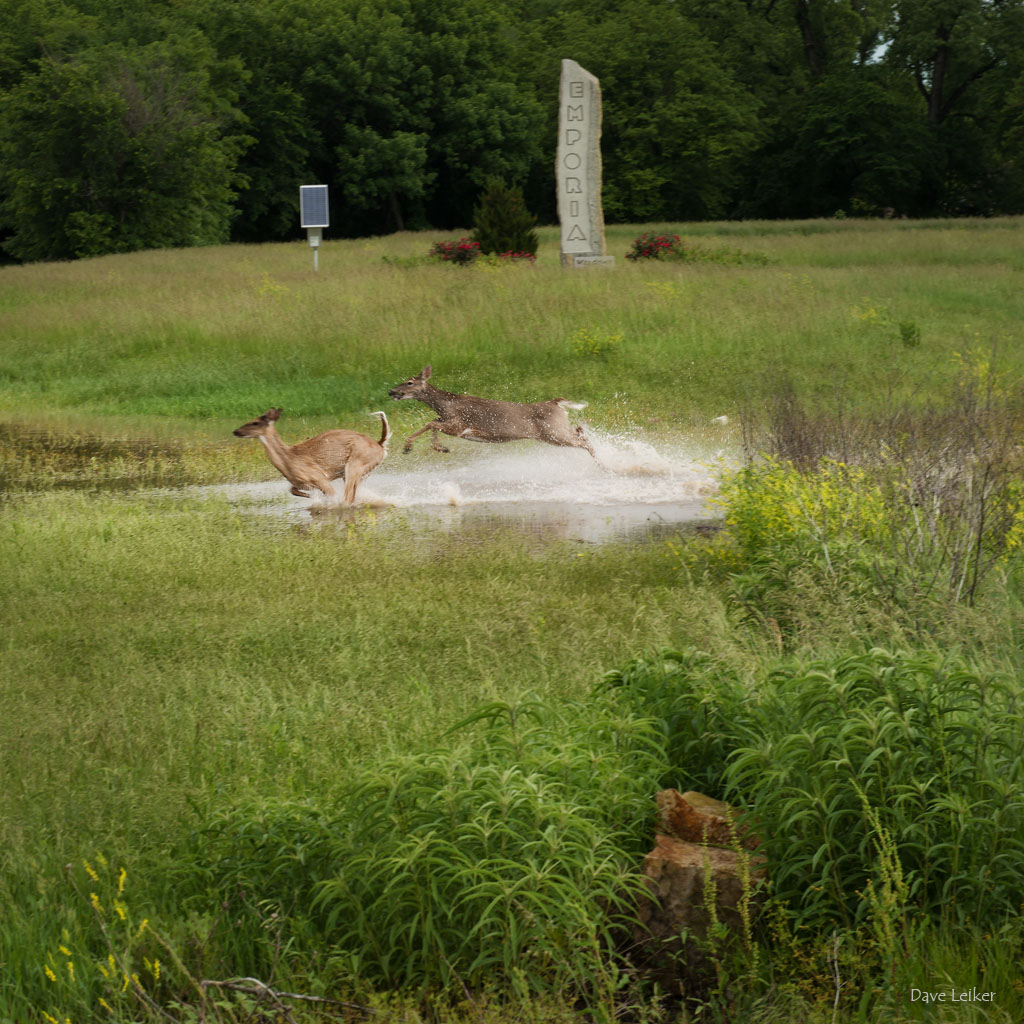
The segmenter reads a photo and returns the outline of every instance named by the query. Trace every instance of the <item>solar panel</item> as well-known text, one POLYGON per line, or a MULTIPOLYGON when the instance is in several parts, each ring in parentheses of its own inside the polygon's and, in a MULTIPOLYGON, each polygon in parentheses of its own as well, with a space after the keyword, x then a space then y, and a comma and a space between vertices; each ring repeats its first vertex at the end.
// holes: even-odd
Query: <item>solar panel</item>
POLYGON ((300 209, 301 227, 305 228, 329 226, 328 199, 328 185, 306 185, 300 187, 300 209))

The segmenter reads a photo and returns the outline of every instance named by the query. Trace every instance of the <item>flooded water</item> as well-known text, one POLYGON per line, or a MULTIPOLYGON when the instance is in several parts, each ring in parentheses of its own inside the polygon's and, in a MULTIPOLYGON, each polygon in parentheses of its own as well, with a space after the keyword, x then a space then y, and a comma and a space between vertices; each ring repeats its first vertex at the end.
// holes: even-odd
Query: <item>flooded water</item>
POLYGON ((182 482, 186 475, 182 464, 189 447, 180 441, 104 436, 81 431, 0 422, 0 490, 132 490, 140 487, 173 486, 182 482))
POLYGON ((479 534, 493 529, 532 537, 557 538, 596 543, 618 540, 656 539, 715 522, 707 503, 716 490, 716 465, 683 450, 668 452, 641 441, 594 435, 596 460, 581 450, 547 447, 527 442, 510 445, 459 445, 446 455, 428 450, 408 456, 392 451, 385 463, 360 486, 355 509, 346 509, 336 500, 292 497, 284 480, 203 490, 223 494, 251 514, 273 517, 288 524, 312 522, 324 530, 335 524, 372 520, 377 529, 402 522, 424 532, 479 534))
POLYGON ((422 536, 442 534, 475 539, 496 531, 536 539, 565 539, 586 543, 657 539, 697 527, 714 528, 714 512, 706 502, 715 493, 720 454, 700 454, 681 442, 672 448, 630 438, 591 432, 597 459, 578 449, 558 448, 527 442, 498 445, 453 444, 451 453, 435 453, 425 443, 411 456, 393 449, 384 464, 360 486, 355 509, 341 506, 339 497, 294 498, 284 478, 250 484, 187 486, 186 454, 204 447, 198 443, 120 438, 0 423, 0 491, 79 488, 135 491, 143 501, 148 488, 159 488, 161 493, 224 497, 238 507, 240 514, 259 518, 265 525, 327 530, 359 524, 383 531, 400 527, 422 536))

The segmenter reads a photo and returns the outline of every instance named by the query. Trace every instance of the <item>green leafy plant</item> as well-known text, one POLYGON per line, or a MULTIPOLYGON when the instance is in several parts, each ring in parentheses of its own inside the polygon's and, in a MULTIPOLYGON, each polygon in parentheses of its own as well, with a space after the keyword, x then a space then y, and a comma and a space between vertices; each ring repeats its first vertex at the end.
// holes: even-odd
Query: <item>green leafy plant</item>
MULTIPOLYGON (((499 989, 525 997, 547 994, 584 996, 598 1006, 613 998, 622 977, 617 947, 642 882, 638 871, 654 778, 663 759, 661 740, 648 721, 626 712, 606 695, 600 703, 558 706, 534 701, 486 706, 454 729, 484 734, 474 742, 458 741, 443 751, 385 761, 358 774, 331 816, 306 808, 238 809, 204 830, 193 853, 206 879, 215 879, 216 898, 230 900, 239 889, 260 895, 251 905, 280 907, 297 900, 301 910, 293 911, 329 949, 332 971, 364 984, 421 995, 499 989)), ((258 941, 260 923, 252 912, 232 902, 241 929, 258 941)))
POLYGON ((572 337, 572 350, 575 355, 583 357, 594 357, 602 359, 606 359, 617 350, 623 339, 623 332, 603 333, 586 328, 579 328, 572 337))
POLYGON ((681 784, 698 783, 748 812, 747 823, 760 835, 775 899, 786 903, 798 924, 818 929, 857 926, 872 916, 893 951, 894 921, 909 907, 937 922, 1001 921, 1016 913, 1024 887, 1024 722, 1012 678, 979 671, 955 656, 926 652, 892 653, 878 648, 868 653, 779 667, 753 693, 697 652, 666 652, 659 661, 636 661, 607 680, 634 714, 646 713, 662 724, 672 771, 681 784), (864 888, 874 878, 872 895, 864 888))
POLYGON ((536 231, 536 217, 527 210, 521 189, 517 186, 507 186, 499 178, 489 178, 474 210, 474 229, 471 237, 485 254, 526 254, 535 258, 540 239, 536 231))

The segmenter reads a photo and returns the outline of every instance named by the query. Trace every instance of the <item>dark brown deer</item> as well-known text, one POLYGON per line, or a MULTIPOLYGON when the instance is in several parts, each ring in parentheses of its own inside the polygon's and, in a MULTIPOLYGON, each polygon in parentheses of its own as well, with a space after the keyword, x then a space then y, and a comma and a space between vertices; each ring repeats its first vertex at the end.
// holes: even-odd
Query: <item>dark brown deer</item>
POLYGON ((382 420, 381 440, 375 441, 360 432, 342 429, 331 430, 295 445, 286 445, 277 433, 275 425, 281 414, 281 408, 271 408, 265 414, 235 430, 234 435, 240 437, 258 437, 265 447, 269 460, 292 485, 291 494, 301 497, 311 497, 310 491, 315 488, 327 496, 335 496, 332 480, 344 479, 344 503, 352 506, 360 481, 384 461, 391 433, 386 415, 381 410, 372 414, 382 420))
POLYGON ((566 409, 583 409, 587 404, 561 398, 532 403, 515 403, 446 392, 429 383, 433 368, 428 364, 418 375, 390 389, 389 394, 395 400, 414 399, 428 405, 438 417, 408 437, 403 446, 403 452, 410 452, 413 440, 428 430, 433 431, 432 448, 444 452, 450 451, 438 442, 438 432, 472 441, 498 443, 524 439, 537 440, 551 445, 581 448, 597 457, 581 426, 571 427, 566 409))

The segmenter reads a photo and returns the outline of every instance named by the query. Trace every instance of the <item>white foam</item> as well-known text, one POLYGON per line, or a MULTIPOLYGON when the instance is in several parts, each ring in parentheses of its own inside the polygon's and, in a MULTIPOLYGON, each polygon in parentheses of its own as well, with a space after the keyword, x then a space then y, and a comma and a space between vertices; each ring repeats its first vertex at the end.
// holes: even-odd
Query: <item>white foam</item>
POLYGON ((359 501, 386 501, 398 506, 462 505, 491 502, 572 503, 605 506, 632 504, 652 505, 696 501, 713 493, 717 487, 714 467, 690 454, 661 452, 647 442, 612 436, 593 436, 596 460, 580 449, 547 447, 528 442, 505 446, 459 446, 446 455, 428 450, 411 457, 395 455, 361 485, 359 501))

